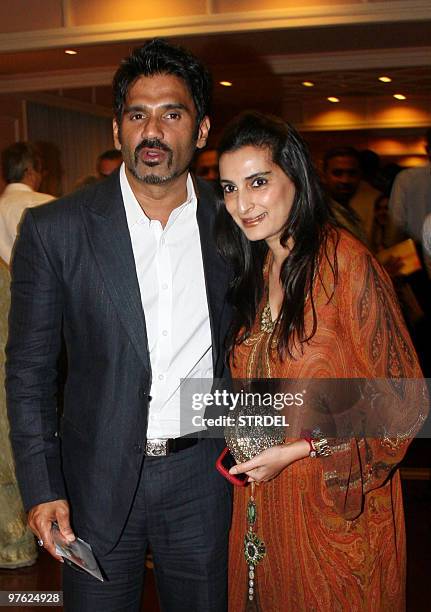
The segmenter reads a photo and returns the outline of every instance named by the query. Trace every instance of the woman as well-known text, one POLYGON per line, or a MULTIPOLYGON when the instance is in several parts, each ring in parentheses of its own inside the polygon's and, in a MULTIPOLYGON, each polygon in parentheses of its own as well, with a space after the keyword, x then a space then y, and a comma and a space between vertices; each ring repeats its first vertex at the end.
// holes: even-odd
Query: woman
MULTIPOLYGON (((226 130, 219 148, 220 181, 225 197, 218 210, 217 233, 220 251, 232 262, 234 273, 230 297, 234 308, 234 321, 227 341, 233 378, 315 379, 320 378, 406 379, 422 377, 413 347, 406 331, 388 278, 363 244, 333 222, 305 145, 294 129, 277 119, 251 112, 239 116, 226 130)), ((395 438, 312 439, 307 433, 301 438, 276 445, 230 470, 232 474, 247 473, 250 481, 264 484, 254 490, 258 509, 257 531, 268 552, 255 568, 245 563, 243 542, 250 488, 236 487, 230 551, 230 610, 236 612, 249 609, 267 612, 288 611, 404 610, 405 604, 405 535, 400 479, 395 467, 404 455, 411 435, 420 427, 425 415, 412 412, 412 397, 404 395, 394 393, 395 407, 409 414, 395 438)))

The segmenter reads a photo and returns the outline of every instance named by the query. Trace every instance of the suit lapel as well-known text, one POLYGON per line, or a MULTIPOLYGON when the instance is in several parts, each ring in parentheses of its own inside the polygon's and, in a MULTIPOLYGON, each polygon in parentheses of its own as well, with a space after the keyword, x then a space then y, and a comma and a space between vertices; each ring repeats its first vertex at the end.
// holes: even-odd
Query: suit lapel
POLYGON ((148 372, 151 371, 145 322, 132 247, 122 198, 118 171, 101 183, 94 199, 85 203, 82 208, 86 227, 96 260, 117 313, 124 328, 148 372))

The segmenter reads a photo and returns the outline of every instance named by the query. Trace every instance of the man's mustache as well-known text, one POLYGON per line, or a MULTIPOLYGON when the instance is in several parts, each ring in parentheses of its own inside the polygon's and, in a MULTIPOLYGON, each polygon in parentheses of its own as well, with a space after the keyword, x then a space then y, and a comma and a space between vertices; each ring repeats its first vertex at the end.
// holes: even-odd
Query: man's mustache
POLYGON ((142 140, 140 144, 136 147, 135 152, 135 156, 144 148, 159 149, 167 152, 172 154, 172 150, 164 143, 156 138, 151 139, 146 139, 142 140))

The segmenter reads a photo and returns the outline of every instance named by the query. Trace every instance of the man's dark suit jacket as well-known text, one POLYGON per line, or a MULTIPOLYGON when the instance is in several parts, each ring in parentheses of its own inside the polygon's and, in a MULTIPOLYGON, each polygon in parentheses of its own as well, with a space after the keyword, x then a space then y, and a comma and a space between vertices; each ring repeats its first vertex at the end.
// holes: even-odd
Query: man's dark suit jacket
MULTIPOLYGON (((104 181, 52 203, 27 211, 16 245, 12 267, 12 299, 7 357, 7 383, 8 407, 18 479, 26 508, 63 497, 70 500, 73 527, 80 536, 90 540, 99 554, 104 554, 115 546, 130 509, 142 465, 151 379, 151 370, 143 309, 117 171, 104 181), (63 335, 67 353, 68 370, 64 393, 64 410, 60 434, 57 421, 58 359, 63 335)), ((225 297, 228 280, 227 268, 216 252, 213 236, 215 206, 212 188, 208 183, 197 181, 198 206, 197 210, 212 334, 214 375, 221 378, 224 373, 224 356, 221 347, 229 321, 225 297)))

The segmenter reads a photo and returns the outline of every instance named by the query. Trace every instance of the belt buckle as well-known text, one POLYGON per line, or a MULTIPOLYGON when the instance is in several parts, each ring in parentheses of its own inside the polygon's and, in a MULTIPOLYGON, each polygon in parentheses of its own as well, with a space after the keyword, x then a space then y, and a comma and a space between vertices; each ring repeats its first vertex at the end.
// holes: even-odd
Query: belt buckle
POLYGON ((156 439, 147 439, 146 444, 145 451, 145 455, 155 457, 164 456, 168 455, 168 439, 154 438, 156 439))

